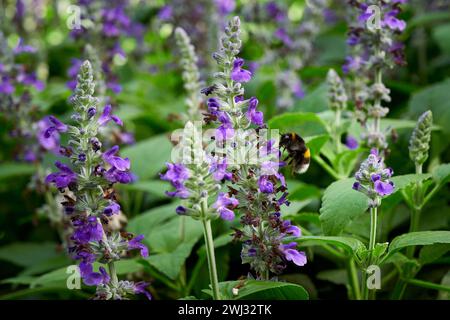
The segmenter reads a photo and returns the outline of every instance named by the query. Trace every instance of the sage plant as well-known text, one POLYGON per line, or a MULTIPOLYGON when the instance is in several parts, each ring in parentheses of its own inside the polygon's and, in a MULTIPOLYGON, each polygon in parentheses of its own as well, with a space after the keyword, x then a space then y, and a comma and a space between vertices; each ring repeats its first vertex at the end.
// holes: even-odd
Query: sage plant
POLYGON ((390 179, 393 174, 393 169, 385 167, 384 160, 380 155, 378 151, 374 147, 366 160, 362 162, 361 166, 355 175, 356 181, 353 185, 353 189, 362 193, 368 197, 368 204, 370 211, 370 231, 368 251, 368 255, 363 264, 362 274, 363 274, 362 286, 361 290, 363 299, 368 300, 368 288, 366 283, 367 275, 366 269, 375 262, 374 252, 376 244, 377 230, 377 224, 378 208, 381 206, 382 198, 389 195, 394 192, 395 185, 390 179))
POLYGON ((226 161, 215 158, 206 153, 201 144, 201 140, 198 136, 201 130, 195 127, 192 122, 188 122, 185 127, 185 134, 183 140, 179 143, 183 145, 183 150, 187 151, 178 163, 167 163, 168 170, 160 176, 162 180, 169 181, 176 190, 165 193, 169 196, 182 199, 181 205, 176 208, 176 213, 182 216, 188 216, 201 221, 203 228, 211 287, 214 299, 219 300, 220 296, 212 230, 211 225, 211 221, 220 217, 224 220, 234 220, 234 214, 233 209, 238 205, 238 201, 233 197, 219 191, 221 188, 220 183, 222 180, 231 179, 231 174, 226 171, 227 165, 226 161))
POLYGON ((200 93, 202 84, 200 80, 200 75, 197 64, 199 59, 196 55, 194 46, 192 45, 189 37, 183 28, 178 27, 175 31, 175 34, 177 45, 181 54, 180 64, 183 69, 182 77, 184 83, 184 87, 189 96, 186 99, 186 103, 188 110, 184 120, 197 121, 201 121, 201 116, 200 109, 203 99, 200 93))
POLYGON ((390 110, 382 104, 391 102, 390 91, 383 83, 383 73, 397 65, 405 65, 403 49, 403 44, 397 41, 398 36, 406 27, 406 23, 397 17, 401 11, 400 5, 406 2, 406 0, 393 0, 389 1, 377 0, 351 1, 350 5, 354 7, 357 14, 357 22, 349 28, 347 43, 351 49, 351 53, 347 58, 342 70, 353 75, 352 97, 355 102, 356 117, 365 129, 363 139, 369 148, 376 148, 385 151, 388 147, 386 132, 381 129, 380 121, 390 110))
MULTIPOLYGON (((409 156, 415 165, 415 174, 423 174, 423 165, 428 158, 431 139, 431 134, 433 123, 433 117, 432 112, 428 110, 420 116, 410 138, 409 145, 409 156)), ((421 210, 423 204, 425 191, 421 181, 418 181, 415 186, 414 198, 413 198, 409 233, 412 232, 418 231, 420 222, 421 210)), ((408 247, 407 255, 411 257, 414 255, 414 246, 408 247)))
POLYGON ((73 231, 69 252, 73 258, 79 262, 80 275, 86 285, 97 287, 95 299, 124 299, 130 294, 144 293, 150 299, 150 295, 145 289, 148 284, 144 282, 136 283, 124 280, 119 280, 116 272, 115 263, 128 251, 138 249, 143 257, 148 257, 148 249, 141 243, 143 235, 133 236, 124 232, 112 231, 109 226, 112 217, 120 212, 121 208, 117 200, 113 187, 114 183, 128 183, 132 181, 129 159, 118 156, 119 147, 115 146, 106 151, 102 151, 102 144, 98 137, 98 131, 100 127, 111 121, 120 124, 122 120, 111 113, 110 106, 106 105, 101 112, 97 112, 99 100, 94 96, 95 86, 91 64, 86 60, 80 67, 77 85, 71 100, 74 108, 73 125, 65 124, 52 116, 48 117, 52 125, 46 130, 45 137, 50 138, 57 132, 69 134, 68 147, 63 147, 70 164, 58 161, 54 164, 60 170, 47 176, 46 181, 54 185, 62 192, 71 191, 73 196, 65 195, 65 199, 62 204, 66 213, 72 222, 73 231), (102 264, 96 272, 94 269, 94 261, 102 264), (109 267, 107 271, 104 266, 109 267))
MULTIPOLYGON (((231 178, 228 184, 228 192, 222 195, 222 199, 235 199, 230 205, 238 206, 237 210, 242 214, 240 220, 242 227, 234 233, 234 238, 244 243, 241 254, 243 263, 248 263, 258 279, 267 280, 271 279, 271 273, 278 274, 286 267, 286 262, 291 261, 300 267, 306 263, 306 253, 297 251, 295 239, 301 236, 300 229, 281 217, 280 207, 287 204, 287 187, 284 176, 277 170, 282 166, 277 140, 263 139, 265 128, 263 112, 259 111, 257 98, 245 99, 242 84, 251 80, 252 73, 244 68, 244 60, 238 56, 241 49, 240 30, 240 18, 234 17, 228 24, 222 37, 219 51, 213 55, 219 69, 214 75, 215 81, 211 87, 213 97, 208 100, 209 117, 218 127, 215 133, 216 155, 222 158, 221 163, 227 163, 231 178)), ((231 203, 228 200, 223 203, 231 203)))
POLYGON ((328 93, 329 108, 333 111, 335 116, 333 126, 333 137, 335 144, 336 152, 340 154, 341 148, 341 120, 343 111, 345 111, 347 107, 347 102, 348 98, 342 81, 334 69, 330 69, 327 75, 328 93))

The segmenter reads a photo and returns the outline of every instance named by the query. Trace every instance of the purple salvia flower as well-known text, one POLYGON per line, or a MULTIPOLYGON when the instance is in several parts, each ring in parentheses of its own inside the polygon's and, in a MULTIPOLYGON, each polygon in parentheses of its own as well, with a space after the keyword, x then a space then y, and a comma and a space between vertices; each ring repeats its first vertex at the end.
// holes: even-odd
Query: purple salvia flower
POLYGON ((291 261, 295 264, 299 266, 303 266, 307 263, 307 259, 305 254, 304 252, 300 252, 295 249, 298 243, 292 242, 288 244, 281 245, 280 249, 283 253, 286 259, 286 260, 291 261))
POLYGON ((124 159, 115 155, 119 152, 119 147, 116 145, 107 151, 103 153, 102 158, 103 156, 103 160, 119 171, 126 171, 130 169, 130 160, 127 158, 124 159))
POLYGON ((140 242, 144 239, 144 235, 141 234, 132 239, 128 241, 128 250, 131 250, 136 249, 140 250, 140 253, 143 258, 147 258, 149 254, 148 252, 148 248, 143 244, 140 242))
POLYGON ((238 200, 233 197, 231 197, 227 194, 222 192, 221 193, 220 192, 216 201, 213 205, 213 208, 215 208, 223 220, 227 220, 229 221, 234 219, 235 215, 233 211, 230 209, 233 209, 238 206, 239 203, 238 200))
POLYGON ((231 78, 233 81, 240 82, 247 82, 251 80, 251 72, 242 68, 244 61, 242 58, 236 58, 233 63, 233 68, 231 72, 231 78))
POLYGON ((256 109, 258 104, 258 100, 254 97, 253 96, 250 100, 248 110, 246 114, 246 116, 250 122, 256 125, 261 126, 264 124, 263 115, 262 111, 257 111, 256 109))
POLYGON ((261 176, 258 181, 258 185, 260 192, 265 193, 273 193, 274 191, 274 187, 273 183, 269 180, 268 176, 261 176))
POLYGON ((99 241, 103 239, 103 230, 102 225, 98 222, 98 218, 92 216, 87 219, 88 220, 75 222, 74 225, 76 228, 73 238, 77 242, 82 244, 86 244, 92 241, 99 241))
POLYGON ((214 0, 216 6, 220 15, 222 16, 227 15, 233 11, 235 10, 236 4, 235 0, 214 0))
POLYGON ((109 104, 105 106, 101 116, 99 117, 98 122, 100 126, 104 126, 105 125, 110 121, 112 120, 113 121, 117 124, 121 126, 123 126, 123 123, 121 119, 117 116, 112 114, 112 108, 110 104, 109 104))
POLYGON ((158 18, 162 21, 167 21, 172 19, 173 13, 173 9, 171 5, 165 5, 159 10, 158 14, 158 18))
POLYGON ((345 145, 346 145, 348 149, 353 150, 357 149, 359 145, 359 144, 355 137, 351 136, 352 135, 348 135, 346 136, 345 145))
POLYGON ((108 206, 104 208, 103 213, 108 216, 119 213, 121 208, 119 204, 113 201, 112 200, 108 206))
POLYGON ((68 187, 68 186, 77 182, 77 174, 72 171, 67 165, 65 165, 58 161, 57 162, 56 160, 55 165, 60 171, 61 172, 53 173, 49 174, 46 178, 46 183, 54 183, 56 187, 60 189, 68 187))
POLYGON ((148 300, 152 300, 152 296, 151 295, 146 289, 149 285, 149 283, 143 282, 139 282, 134 284, 134 293, 137 294, 144 294, 147 298, 148 300))

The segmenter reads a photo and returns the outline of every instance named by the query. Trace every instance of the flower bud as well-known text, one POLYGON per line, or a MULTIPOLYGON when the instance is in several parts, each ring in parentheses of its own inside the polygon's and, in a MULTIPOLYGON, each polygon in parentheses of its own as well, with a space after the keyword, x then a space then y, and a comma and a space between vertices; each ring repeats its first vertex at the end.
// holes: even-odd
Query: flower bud
POLYGON ((411 160, 417 165, 421 165, 427 160, 429 147, 430 147, 431 133, 433 123, 432 112, 430 111, 425 111, 419 118, 415 128, 411 136, 409 144, 409 155, 411 160))

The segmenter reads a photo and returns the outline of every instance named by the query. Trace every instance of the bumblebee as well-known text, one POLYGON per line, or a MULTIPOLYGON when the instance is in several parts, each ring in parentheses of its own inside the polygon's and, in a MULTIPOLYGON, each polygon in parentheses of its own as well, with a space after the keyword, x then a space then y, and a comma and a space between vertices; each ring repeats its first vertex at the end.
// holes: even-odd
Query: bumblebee
POLYGON ((309 167, 310 163, 311 154, 309 149, 306 145, 304 140, 296 133, 292 132, 292 133, 281 134, 279 145, 287 151, 288 155, 284 161, 288 160, 288 164, 292 166, 293 171, 299 174, 306 172, 309 167))

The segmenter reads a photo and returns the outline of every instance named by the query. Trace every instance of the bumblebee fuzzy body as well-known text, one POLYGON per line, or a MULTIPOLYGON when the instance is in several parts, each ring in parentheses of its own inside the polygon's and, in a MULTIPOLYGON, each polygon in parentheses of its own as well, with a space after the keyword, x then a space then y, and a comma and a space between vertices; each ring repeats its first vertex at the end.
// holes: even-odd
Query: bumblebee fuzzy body
POLYGON ((288 164, 292 166, 293 171, 299 174, 306 172, 309 167, 311 157, 309 148, 306 146, 305 142, 298 134, 294 133, 287 133, 282 135, 281 136, 279 145, 287 151, 288 155, 285 160, 288 160, 288 164))

